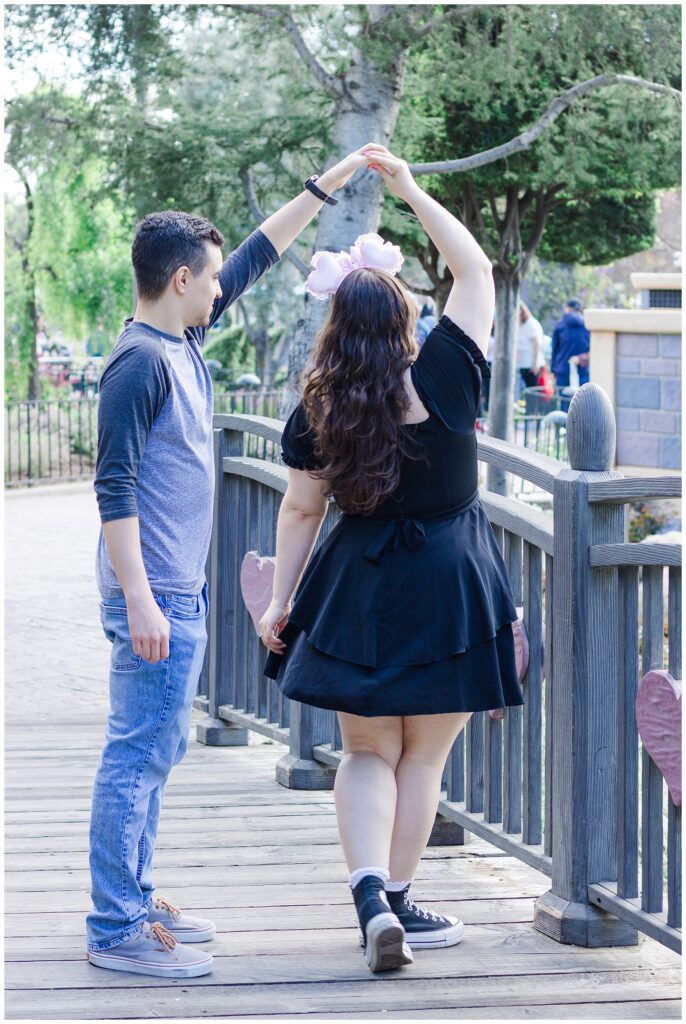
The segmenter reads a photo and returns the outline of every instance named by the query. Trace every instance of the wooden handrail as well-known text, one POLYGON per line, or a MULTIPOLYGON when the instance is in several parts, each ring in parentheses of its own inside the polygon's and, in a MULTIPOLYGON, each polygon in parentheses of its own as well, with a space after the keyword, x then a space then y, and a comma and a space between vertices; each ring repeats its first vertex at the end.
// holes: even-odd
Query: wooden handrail
POLYGON ((597 544, 589 547, 589 565, 594 566, 639 566, 643 565, 664 566, 681 566, 682 562, 681 544, 676 543, 643 542, 635 543, 597 544))
POLYGON ((682 488, 681 478, 676 476, 663 477, 650 477, 630 478, 607 480, 589 483, 588 490, 588 502, 623 503, 652 498, 681 498, 682 488))

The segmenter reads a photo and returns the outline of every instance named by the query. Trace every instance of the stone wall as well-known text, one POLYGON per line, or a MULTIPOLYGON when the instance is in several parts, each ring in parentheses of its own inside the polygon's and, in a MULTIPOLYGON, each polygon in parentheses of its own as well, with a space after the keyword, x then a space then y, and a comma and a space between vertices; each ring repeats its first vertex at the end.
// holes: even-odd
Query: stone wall
POLYGON ((681 336, 673 334, 618 333, 616 341, 616 363, 615 396, 617 427, 617 464, 622 465, 642 466, 669 470, 681 468, 681 336))

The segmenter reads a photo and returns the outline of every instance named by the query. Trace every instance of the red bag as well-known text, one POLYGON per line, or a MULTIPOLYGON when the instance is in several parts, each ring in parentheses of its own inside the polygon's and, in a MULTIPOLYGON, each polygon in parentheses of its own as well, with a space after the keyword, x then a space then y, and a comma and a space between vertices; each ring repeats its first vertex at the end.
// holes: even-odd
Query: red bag
POLYGON ((540 371, 538 379, 538 386, 543 389, 543 394, 549 397, 554 396, 554 385, 552 375, 547 367, 543 366, 540 371))

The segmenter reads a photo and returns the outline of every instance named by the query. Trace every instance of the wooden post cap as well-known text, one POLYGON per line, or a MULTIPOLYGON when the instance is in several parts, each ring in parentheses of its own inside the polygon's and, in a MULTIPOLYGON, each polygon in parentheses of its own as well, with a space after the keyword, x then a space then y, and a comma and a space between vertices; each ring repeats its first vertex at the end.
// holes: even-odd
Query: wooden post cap
POLYGON ((583 385, 575 394, 569 406, 567 424, 567 445, 570 467, 575 470, 586 471, 606 471, 612 469, 614 463, 616 439, 616 424, 612 405, 605 391, 597 384, 589 382, 583 385))

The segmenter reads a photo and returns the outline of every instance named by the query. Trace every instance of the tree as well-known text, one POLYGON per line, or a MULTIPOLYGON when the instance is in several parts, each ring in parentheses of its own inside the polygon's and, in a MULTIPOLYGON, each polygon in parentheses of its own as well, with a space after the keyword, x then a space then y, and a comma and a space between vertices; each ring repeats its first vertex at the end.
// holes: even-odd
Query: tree
POLYGON ((19 359, 14 381, 15 392, 36 400, 41 396, 36 342, 41 314, 76 338, 98 328, 116 336, 122 317, 130 312, 131 287, 130 242, 125 231, 125 203, 117 197, 101 161, 92 152, 92 133, 83 104, 52 88, 40 86, 30 94, 14 99, 9 108, 6 125, 9 136, 6 159, 21 183, 25 201, 23 210, 16 209, 6 224, 6 239, 19 257, 18 271, 21 277, 7 282, 6 288, 13 296, 9 337, 17 339, 19 359))
MULTIPOLYGON (((492 258, 497 291, 495 364, 491 392, 490 429, 498 437, 510 436, 519 291, 535 251, 560 262, 602 263, 650 246, 654 233, 654 192, 679 182, 679 109, 670 97, 679 79, 679 14, 674 8, 545 6, 482 8, 441 35, 428 38, 424 49, 409 61, 407 82, 410 101, 401 109, 396 144, 417 161, 414 173, 426 173, 429 189, 469 227, 492 258), (455 153, 469 153, 469 157, 453 159, 455 153), (617 77, 616 68, 631 73, 617 77)), ((441 303, 452 283, 433 246, 417 239, 416 227, 397 209, 387 215, 389 228, 422 262, 441 303)), ((491 467, 488 485, 503 490, 504 474, 491 467)))

